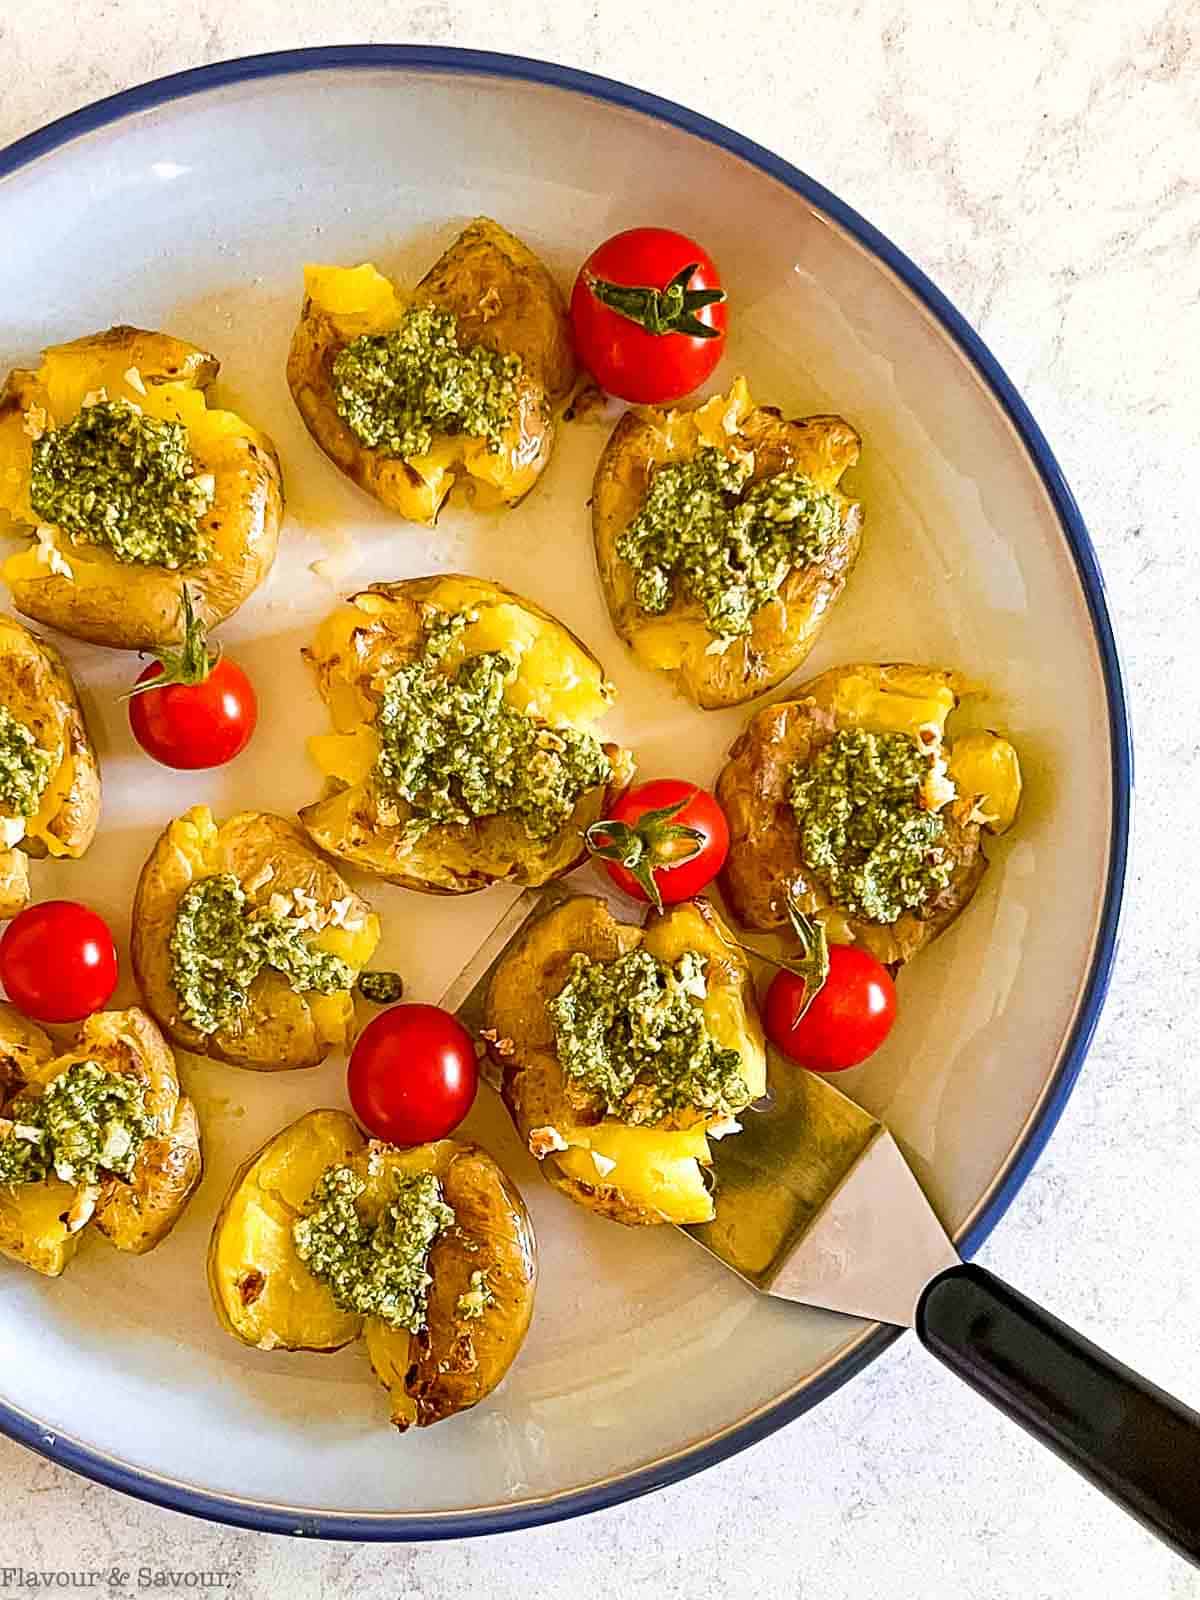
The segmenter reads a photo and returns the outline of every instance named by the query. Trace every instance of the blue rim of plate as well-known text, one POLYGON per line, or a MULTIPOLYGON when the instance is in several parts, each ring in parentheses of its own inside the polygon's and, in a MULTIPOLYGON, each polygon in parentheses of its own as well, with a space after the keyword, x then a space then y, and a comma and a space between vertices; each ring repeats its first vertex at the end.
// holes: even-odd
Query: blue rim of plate
MULTIPOLYGON (((314 71, 380 69, 484 75, 566 90, 644 114, 714 144, 771 176, 829 216, 889 268, 940 323, 983 378, 1019 435, 1054 505, 1083 590, 1099 652, 1107 699, 1112 760, 1112 827, 1106 890, 1089 974, 1057 1070, 1007 1168, 957 1244, 964 1258, 974 1253, 1001 1219, 1044 1148, 1074 1087, 1103 1006, 1115 956, 1127 858, 1133 776, 1132 747, 1120 661, 1097 558, 1077 503, 1041 430, 1001 366, 967 321, 917 266, 884 235, 815 180, 758 144, 699 113, 615 80, 536 59, 469 49, 414 45, 344 45, 264 53, 183 71, 123 91, 68 114, 0 151, 0 180, 79 136, 172 101, 231 84, 314 71)), ((696 1473, 752 1445, 819 1403, 883 1352, 904 1330, 880 1325, 806 1387, 712 1440, 679 1452, 663 1462, 590 1487, 519 1506, 445 1514, 361 1515, 297 1510, 213 1494, 143 1472, 69 1439, 57 1437, 0 1401, 0 1432, 84 1476, 168 1509, 259 1531, 357 1541, 417 1541, 506 1532, 578 1516, 646 1494, 696 1473)))

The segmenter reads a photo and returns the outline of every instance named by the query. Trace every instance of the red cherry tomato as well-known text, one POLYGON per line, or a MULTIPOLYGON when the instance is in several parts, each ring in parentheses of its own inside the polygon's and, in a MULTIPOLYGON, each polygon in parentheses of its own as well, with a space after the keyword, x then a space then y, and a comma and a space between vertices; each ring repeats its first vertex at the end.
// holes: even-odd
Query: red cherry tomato
POLYGON ((663 228, 641 227, 621 232, 600 245, 583 264, 573 288, 570 310, 576 352, 603 390, 634 403, 658 404, 677 400, 703 384, 722 359, 727 325, 726 299, 715 264, 701 246, 687 236, 663 228))
POLYGON ((430 1004, 403 1004, 391 1008, 374 1018, 357 1039, 348 1067, 348 1091, 356 1117, 372 1136, 391 1143, 410 1147, 447 1136, 461 1122, 471 1107, 477 1090, 478 1070, 474 1041, 454 1015, 430 1004))
POLYGON ((258 710, 255 692, 246 674, 238 664, 209 651, 202 625, 195 617, 186 584, 183 591, 184 642, 178 651, 164 652, 140 673, 129 701, 129 724, 138 743, 154 760, 174 769, 193 770, 217 767, 230 761, 246 747, 256 727, 258 710))
POLYGON ((74 1022, 104 1007, 116 987, 118 976, 117 956, 111 931, 102 917, 77 901, 51 900, 28 907, 9 924, 0 940, 0 979, 11 1002, 24 1014, 42 1023, 74 1022))
POLYGON ((817 1072, 836 1072, 860 1064, 881 1045, 892 1028, 897 1008, 896 989, 890 974, 872 955, 856 946, 834 944, 829 947, 829 971, 826 980, 798 1022, 797 1017, 804 1003, 805 980, 783 970, 776 974, 768 990, 763 1016, 765 1031, 773 1045, 797 1064, 817 1072))
POLYGON ((724 814, 713 795, 693 783, 674 779, 658 779, 635 786, 617 801, 609 817, 589 827, 585 837, 589 850, 600 859, 613 882, 633 898, 655 904, 657 908, 693 898, 712 882, 723 866, 729 849, 729 828, 724 814))

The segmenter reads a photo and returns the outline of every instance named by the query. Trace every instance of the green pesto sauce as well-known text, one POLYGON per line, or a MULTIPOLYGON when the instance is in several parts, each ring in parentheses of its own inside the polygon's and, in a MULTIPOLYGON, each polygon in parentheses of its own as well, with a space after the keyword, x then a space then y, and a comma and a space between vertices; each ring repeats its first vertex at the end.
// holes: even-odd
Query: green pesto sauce
POLYGON ((38 745, 31 731, 4 706, 0 704, 0 814, 9 817, 31 817, 36 815, 54 763, 54 757, 38 745))
POLYGON ((471 1273, 468 1288, 457 1298, 455 1310, 458 1317, 467 1320, 479 1319, 496 1303, 496 1296, 488 1284, 486 1270, 476 1270, 471 1273))
POLYGON ((894 923, 907 910, 919 909, 947 887, 954 865, 942 842, 945 825, 940 813, 921 809, 917 791, 930 769, 931 756, 906 734, 840 730, 808 764, 796 764, 790 779, 790 799, 799 828, 802 857, 810 869, 825 882, 837 907, 880 923, 894 923))
POLYGON ((705 445, 692 460, 664 464, 654 471, 642 509, 617 542, 617 555, 634 570, 636 604, 651 615, 667 612, 677 592, 702 605, 710 631, 722 638, 749 633, 754 613, 775 595, 789 570, 822 561, 842 526, 839 500, 799 472, 783 472, 746 487, 751 466, 705 445))
POLYGON ((428 453, 437 434, 459 434, 486 439, 491 449, 497 450, 514 410, 521 363, 517 356, 499 354, 483 346, 461 347, 455 315, 426 303, 410 306, 398 328, 384 334, 360 336, 338 353, 333 364, 333 388, 337 412, 363 444, 408 459, 428 453))
POLYGON ((129 1074, 107 1072, 94 1061, 75 1063, 53 1080, 40 1096, 24 1093, 16 1097, 5 1113, 15 1129, 0 1141, 0 1183, 13 1184, 41 1181, 52 1172, 67 1183, 94 1184, 103 1172, 129 1179, 144 1140, 153 1130, 153 1121, 146 1109, 144 1085, 129 1074))
POLYGON ((432 1281, 426 1267, 430 1250, 439 1233, 454 1224, 454 1211, 444 1203, 439 1182, 431 1173, 399 1178, 394 1199, 374 1225, 360 1215, 357 1202, 367 1187, 364 1179, 347 1166, 332 1166, 320 1177, 302 1216, 292 1227, 298 1255, 313 1275, 328 1284, 336 1303, 345 1310, 378 1317, 392 1326, 417 1334, 425 1323, 427 1291, 432 1281))
POLYGON ((730 1116, 747 1104, 748 1094, 738 1051, 721 1048, 709 1034, 699 1002, 706 993, 705 957, 686 951, 672 967, 640 947, 609 962, 597 962, 579 952, 571 958, 567 983, 547 1007, 555 1028, 557 1057, 567 1077, 600 1100, 607 1113, 630 1125, 655 1124, 687 1109, 715 1116, 730 1116))
POLYGON ((64 530, 75 541, 106 546, 120 561, 161 565, 173 570, 197 565, 209 557, 210 543, 198 524, 214 500, 211 482, 196 476, 184 425, 147 416, 127 401, 115 400, 86 405, 68 424, 46 432, 33 442, 30 499, 33 510, 45 522, 64 530))
POLYGON ((438 617, 428 629, 422 655, 393 674, 385 686, 375 726, 381 743, 375 772, 383 792, 407 802, 414 813, 407 826, 410 837, 418 837, 434 824, 466 824, 474 819, 503 813, 515 815, 532 839, 548 839, 568 820, 581 794, 609 780, 612 767, 598 740, 591 733, 568 727, 553 728, 512 708, 504 699, 505 688, 516 672, 515 664, 500 651, 468 657, 450 677, 438 665, 470 618, 462 614, 438 617))
POLYGON ((217 874, 191 884, 180 900, 170 941, 172 978, 185 1020, 208 1035, 232 1021, 247 1005, 250 986, 265 966, 280 972, 294 991, 330 994, 353 987, 355 975, 348 963, 332 953, 312 948, 312 932, 290 917, 278 915, 263 907, 248 911, 246 894, 233 874, 217 874))

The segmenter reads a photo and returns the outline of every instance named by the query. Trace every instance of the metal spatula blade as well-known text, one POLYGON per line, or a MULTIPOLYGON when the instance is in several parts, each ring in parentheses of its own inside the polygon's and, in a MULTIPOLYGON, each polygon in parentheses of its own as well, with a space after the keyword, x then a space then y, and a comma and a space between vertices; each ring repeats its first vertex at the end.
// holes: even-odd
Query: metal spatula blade
MULTIPOLYGON (((743 1114, 741 1131, 714 1144, 715 1220, 681 1230, 760 1293, 914 1328, 921 1344, 968 1385, 1041 1441, 1188 1560, 1200 1566, 1200 1416, 980 1267, 962 1263, 887 1128, 824 1080, 777 1059, 767 1102, 743 1114)), ((528 922, 571 893, 561 885, 523 892, 441 1001, 477 1033, 491 976, 528 922)))
POLYGON ((681 1230, 759 1290, 780 1298, 912 1327, 921 1293, 932 1278, 960 1259, 888 1129, 831 1084, 785 1062, 773 1062, 769 1097, 741 1115, 742 1131, 712 1145, 716 1218, 681 1230))

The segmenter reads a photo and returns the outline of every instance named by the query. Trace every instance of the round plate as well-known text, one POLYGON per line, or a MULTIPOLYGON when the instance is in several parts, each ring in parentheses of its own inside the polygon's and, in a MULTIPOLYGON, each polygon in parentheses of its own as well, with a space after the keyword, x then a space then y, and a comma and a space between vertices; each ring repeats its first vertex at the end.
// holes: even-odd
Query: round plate
MULTIPOLYGON (((530 242, 566 284, 590 245, 621 226, 661 220, 705 240, 731 288, 736 334, 713 388, 745 370, 758 398, 791 414, 840 411, 862 431, 865 452, 852 484, 868 510, 863 561, 806 671, 853 659, 919 659, 963 668, 987 688, 958 718, 1011 731, 1027 772, 1027 802, 969 913, 901 979, 902 1018, 884 1051, 841 1083, 892 1126, 945 1222, 968 1252, 1001 1215, 1061 1112, 1097 1016, 1113 952, 1126 843, 1130 759, 1118 665, 1095 560, 1079 515, 1040 431, 993 358, 936 289, 877 232, 796 169, 716 124, 623 86, 553 66, 470 52, 383 47, 303 51, 208 67, 117 96, 19 142, 0 159, 0 349, 6 366, 49 343, 122 321, 169 329, 214 350, 224 362, 218 394, 273 435, 284 459, 290 517, 274 574, 223 634, 260 686, 263 714, 252 751, 228 770, 194 777, 153 769, 132 745, 117 693, 133 679, 131 657, 69 645, 106 761, 104 828, 85 862, 34 869, 37 892, 84 896, 124 927, 136 871, 163 822, 192 803, 295 811, 318 787, 302 739, 326 723, 297 652, 338 595, 361 583, 444 567, 499 578, 556 612, 600 654, 620 690, 614 727, 637 747, 643 769, 711 780, 742 716, 696 712, 636 665, 612 635, 593 573, 586 498, 604 430, 570 423, 537 493, 509 516, 447 515, 436 533, 399 524, 346 483, 308 440, 285 391, 284 360, 306 260, 376 263, 411 280, 475 213, 490 213, 530 242)), ((424 1435, 393 1436, 361 1350, 293 1356, 246 1351, 217 1328, 203 1278, 205 1240, 232 1170, 262 1139, 309 1106, 344 1103, 342 1065, 266 1078, 185 1058, 180 1069, 204 1120, 207 1176, 177 1232, 149 1258, 121 1258, 92 1238, 59 1282, 2 1264, 3 1403, 0 1428, 60 1462, 147 1499, 233 1523, 342 1538, 423 1538, 506 1529, 590 1510, 673 1480, 742 1448, 813 1404, 879 1353, 896 1331, 757 1299, 672 1229, 627 1231, 592 1217, 543 1185, 489 1091, 470 1122, 528 1195, 542 1246, 542 1287, 533 1332, 511 1376, 488 1404, 424 1435)), ((402 969, 412 997, 434 998, 509 903, 503 890, 454 903, 369 886, 386 926, 383 962, 402 969)))

